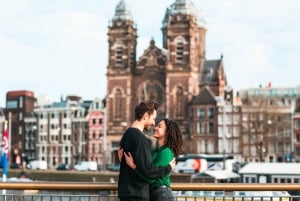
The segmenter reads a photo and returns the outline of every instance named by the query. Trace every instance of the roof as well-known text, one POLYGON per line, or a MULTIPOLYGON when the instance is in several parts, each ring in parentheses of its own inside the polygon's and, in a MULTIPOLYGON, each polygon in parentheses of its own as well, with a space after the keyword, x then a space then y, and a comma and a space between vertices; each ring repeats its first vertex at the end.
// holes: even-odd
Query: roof
POLYGON ((221 59, 219 60, 206 60, 203 68, 200 82, 203 84, 213 84, 218 82, 218 69, 220 68, 220 64, 222 60, 221 59))
POLYGON ((216 104, 217 102, 213 93, 210 89, 209 87, 205 87, 199 94, 200 95, 195 96, 191 102, 193 105, 210 104, 216 104))
POLYGON ((231 171, 225 170, 214 170, 210 171, 206 171, 205 174, 207 174, 215 178, 216 179, 227 179, 236 178, 240 178, 240 175, 231 171))
POLYGON ((165 65, 166 63, 166 50, 163 50, 159 48, 155 45, 155 41, 152 39, 149 44, 149 48, 145 49, 143 54, 139 59, 137 63, 138 66, 150 66, 165 65))
POLYGON ((300 174, 300 163, 249 163, 247 164, 239 170, 239 174, 276 174, 289 175, 300 174))
POLYGON ((175 15, 179 13, 184 15, 188 15, 193 16, 193 20, 196 22, 199 27, 206 28, 206 21, 205 21, 203 16, 191 0, 175 0, 175 2, 168 8, 167 8, 163 21, 163 27, 166 27, 168 23, 169 19, 169 16, 171 16, 175 15))
POLYGON ((133 21, 132 15, 131 14, 131 10, 130 12, 128 4, 124 1, 126 0, 120 0, 120 1, 116 7, 115 12, 115 16, 114 14, 113 20, 117 20, 120 19, 125 20, 129 20, 133 21))

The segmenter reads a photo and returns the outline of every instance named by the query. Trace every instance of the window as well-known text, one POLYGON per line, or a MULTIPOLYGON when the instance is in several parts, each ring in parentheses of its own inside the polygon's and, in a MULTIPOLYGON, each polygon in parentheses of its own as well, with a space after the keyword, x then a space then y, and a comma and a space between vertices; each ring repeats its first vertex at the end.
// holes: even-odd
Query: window
POLYGON ((19 121, 22 121, 23 119, 23 113, 21 111, 19 114, 19 121))
POLYGON ((214 133, 214 124, 215 123, 211 122, 209 124, 209 133, 212 134, 214 133))
POLYGON ((183 117, 184 105, 184 98, 183 98, 184 96, 183 89, 182 87, 178 87, 176 93, 176 105, 175 109, 176 113, 176 117, 183 117))
POLYGON ((133 49, 133 46, 132 49, 130 53, 130 62, 131 66, 134 66, 135 62, 135 53, 133 49))
POLYGON ((296 136, 296 141, 299 142, 300 142, 300 133, 297 133, 296 136))
POLYGON ((19 108, 22 108, 23 106, 23 97, 19 97, 19 108))
POLYGON ((198 109, 198 118, 200 119, 204 118, 205 112, 203 108, 199 108, 201 109, 198 109))
POLYGON ((114 103, 114 108, 113 106, 114 112, 114 118, 119 119, 121 118, 121 113, 123 108, 122 105, 122 93, 120 89, 117 89, 115 93, 115 97, 113 101, 114 103))
POLYGON ((197 133, 202 134, 206 133, 205 132, 205 123, 203 122, 199 122, 198 125, 197 133))
POLYGON ((92 153, 95 153, 95 144, 92 144, 92 153))
POLYGON ((112 148, 116 150, 118 150, 119 144, 120 143, 116 141, 112 141, 112 148))
POLYGON ((183 43, 184 42, 180 41, 178 43, 177 41, 176 48, 176 62, 180 62, 179 63, 183 61, 183 43))
POLYGON ((116 49, 116 55, 115 53, 116 57, 116 65, 118 66, 122 66, 123 62, 122 60, 123 54, 123 47, 120 45, 118 45, 116 49))
POLYGON ((209 119, 213 119, 214 117, 214 108, 209 108, 208 111, 208 117, 209 119))
POLYGON ((98 153, 102 153, 102 144, 99 144, 98 149, 98 153))
POLYGON ((99 132, 99 140, 103 135, 103 130, 100 129, 99 132))
POLYGON ((208 153, 208 140, 206 138, 204 143, 205 151, 203 152, 208 153))
POLYGON ((17 101, 7 101, 6 104, 6 108, 9 109, 17 108, 17 101))
POLYGON ((51 117, 52 119, 57 118, 58 118, 59 114, 57 112, 53 112, 52 114, 51 112, 51 117))

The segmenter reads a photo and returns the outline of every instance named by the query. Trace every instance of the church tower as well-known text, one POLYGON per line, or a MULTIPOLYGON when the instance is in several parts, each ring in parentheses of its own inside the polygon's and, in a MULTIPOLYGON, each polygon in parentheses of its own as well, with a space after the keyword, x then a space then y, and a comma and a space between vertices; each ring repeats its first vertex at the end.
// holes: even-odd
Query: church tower
POLYGON ((119 141, 121 135, 131 118, 132 111, 129 105, 131 105, 131 97, 132 73, 135 70, 136 62, 137 29, 136 28, 128 6, 124 0, 120 0, 115 10, 115 14, 112 19, 109 25, 108 32, 109 54, 107 70, 107 95, 106 99, 107 125, 107 136, 112 139, 107 139, 108 142, 112 142, 111 146, 114 148, 113 143, 119 141))
MULTIPOLYGON (((163 47, 158 47, 153 39, 149 39, 149 44, 141 55, 136 60, 137 30, 129 9, 124 0, 119 0, 119 4, 116 7, 115 13, 109 25, 108 30, 109 56, 107 70, 106 123, 107 139, 107 152, 110 153, 112 163, 118 163, 117 152, 119 141, 125 129, 130 126, 134 118, 134 110, 136 105, 143 100, 155 100, 159 103, 157 122, 165 117, 173 119, 178 123, 183 134, 186 147, 185 153, 198 153, 198 143, 193 137, 198 135, 199 121, 197 117, 199 109, 204 108, 215 107, 214 97, 223 95, 223 87, 227 84, 223 66, 223 59, 211 60, 206 60, 205 52, 206 34, 206 23, 191 0, 175 0, 167 9, 162 24, 163 47), (213 102, 202 101, 203 97, 207 99, 207 93, 213 102), (194 120, 194 124, 191 124, 191 120, 194 120)), ((205 141, 206 139, 196 139, 205 141)))
POLYGON ((199 13, 191 0, 176 0, 167 10, 163 22, 162 30, 163 38, 163 46, 168 52, 168 60, 166 66, 166 114, 171 118, 177 121, 182 126, 184 133, 187 133, 188 125, 188 104, 192 97, 199 93, 199 82, 205 58, 205 39, 206 31, 205 22, 202 17, 199 16, 199 13))

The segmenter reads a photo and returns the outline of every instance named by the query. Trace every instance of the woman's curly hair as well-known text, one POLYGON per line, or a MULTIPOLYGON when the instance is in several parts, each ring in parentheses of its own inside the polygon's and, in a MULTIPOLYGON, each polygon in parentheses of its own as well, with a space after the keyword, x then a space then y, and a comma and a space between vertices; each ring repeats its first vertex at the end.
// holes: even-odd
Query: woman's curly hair
POLYGON ((172 151, 175 157, 179 157, 178 156, 180 153, 181 155, 183 143, 182 134, 178 124, 174 121, 167 118, 166 118, 162 120, 165 122, 166 126, 166 132, 165 145, 169 147, 172 151))

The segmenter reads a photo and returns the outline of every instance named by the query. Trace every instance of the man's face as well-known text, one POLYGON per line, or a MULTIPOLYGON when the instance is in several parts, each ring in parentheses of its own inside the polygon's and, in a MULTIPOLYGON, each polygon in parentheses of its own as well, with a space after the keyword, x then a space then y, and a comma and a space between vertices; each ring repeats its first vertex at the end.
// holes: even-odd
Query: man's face
POLYGON ((145 115, 146 115, 145 118, 146 119, 145 122, 144 129, 147 130, 148 130, 152 127, 150 126, 155 126, 155 120, 157 116, 157 112, 155 109, 154 111, 150 116, 147 112, 145 115))

